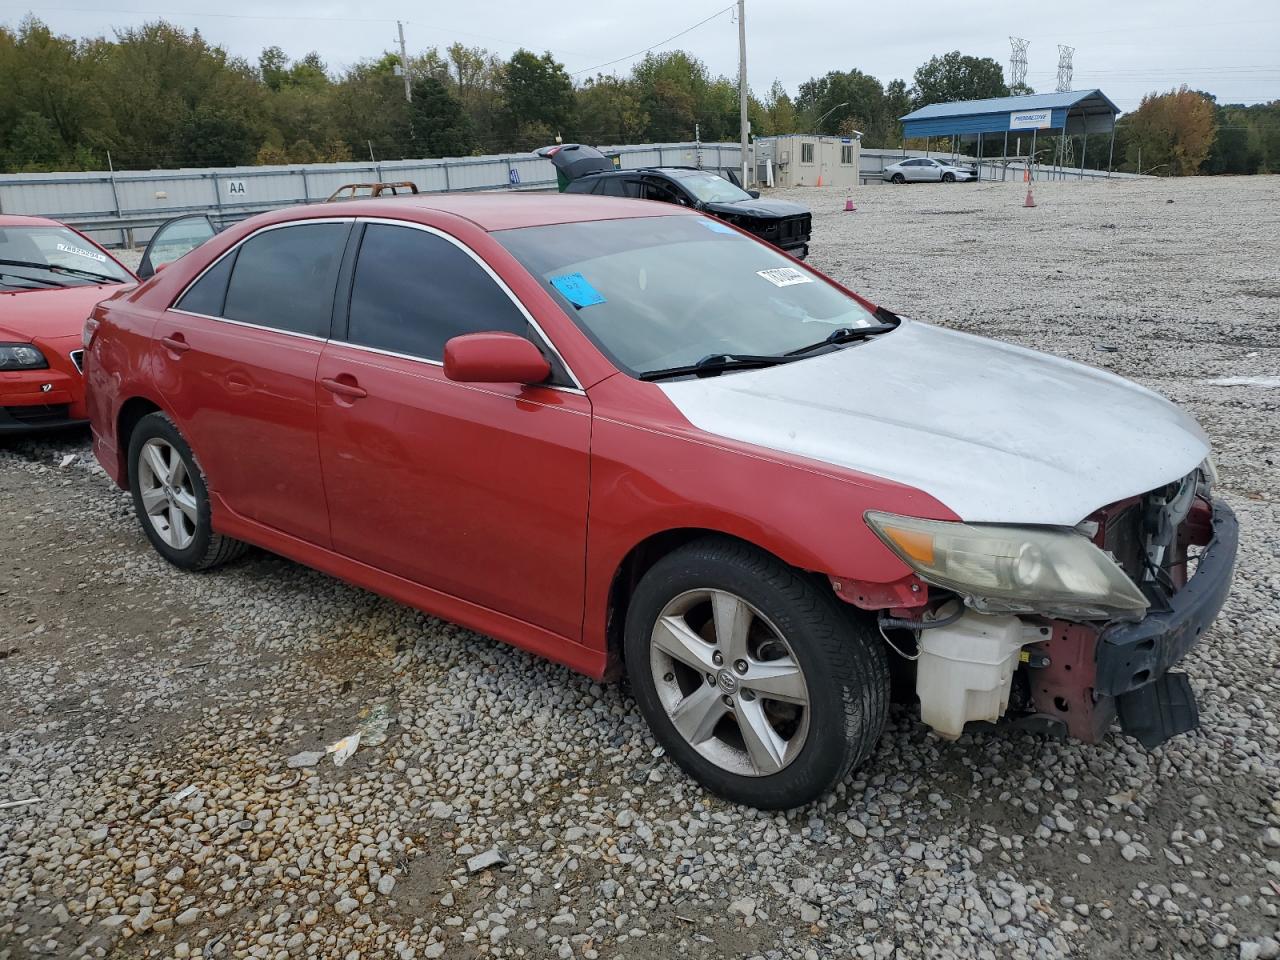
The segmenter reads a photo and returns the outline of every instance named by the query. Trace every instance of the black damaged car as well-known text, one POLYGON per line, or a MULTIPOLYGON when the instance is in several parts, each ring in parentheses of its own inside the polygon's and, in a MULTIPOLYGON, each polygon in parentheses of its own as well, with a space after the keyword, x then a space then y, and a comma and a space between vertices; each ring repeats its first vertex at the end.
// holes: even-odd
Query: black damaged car
POLYGON ((805 206, 792 202, 760 198, 758 191, 746 191, 713 172, 687 167, 655 167, 624 171, 602 170, 585 172, 566 184, 563 192, 637 198, 674 203, 697 209, 755 235, 800 259, 807 256, 811 230, 811 213, 805 206))

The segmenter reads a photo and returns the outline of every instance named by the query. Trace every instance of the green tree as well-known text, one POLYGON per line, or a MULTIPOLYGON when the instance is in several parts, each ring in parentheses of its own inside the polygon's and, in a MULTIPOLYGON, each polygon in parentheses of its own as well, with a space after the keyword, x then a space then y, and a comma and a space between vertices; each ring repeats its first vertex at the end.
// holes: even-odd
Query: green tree
POLYGON ((575 107, 573 85, 563 66, 548 52, 539 57, 528 50, 520 49, 508 60, 502 82, 502 92, 508 127, 515 134, 508 143, 511 149, 530 149, 546 144, 545 136, 567 128, 572 121, 575 107))
POLYGON ((768 134, 772 135, 785 134, 797 132, 797 117, 795 105, 781 82, 775 79, 763 103, 768 134))
POLYGON ((994 98, 1009 95, 1009 89, 1004 82, 1002 66, 993 59, 962 55, 958 50, 932 58, 915 71, 912 98, 913 107, 917 108, 936 103, 994 98))
MULTIPOLYGON (((650 120, 644 139, 656 142, 691 140, 701 119, 700 111, 705 101, 709 79, 705 64, 683 51, 678 50, 662 53, 649 53, 633 68, 633 80, 639 92, 640 103, 650 120)), ((713 139, 712 133, 706 132, 703 139, 713 139)))
POLYGON ((412 100, 408 112, 410 127, 409 138, 418 150, 418 155, 424 157, 453 157, 470 155, 476 145, 469 119, 458 100, 452 96, 441 81, 431 76, 421 76, 412 82, 412 100))
POLYGON ((588 143, 609 144, 637 142, 644 138, 649 122, 649 117, 642 104, 635 84, 630 81, 601 75, 587 80, 576 91, 577 116, 574 137, 588 143))

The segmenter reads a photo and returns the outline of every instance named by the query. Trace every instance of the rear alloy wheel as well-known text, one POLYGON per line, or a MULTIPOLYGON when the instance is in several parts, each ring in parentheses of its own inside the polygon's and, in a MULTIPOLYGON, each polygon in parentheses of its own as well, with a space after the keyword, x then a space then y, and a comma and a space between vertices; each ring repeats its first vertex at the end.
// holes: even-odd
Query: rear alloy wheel
POLYGON ((242 542, 214 533, 211 526, 207 484, 190 448, 171 420, 162 413, 154 413, 142 418, 136 425, 129 444, 130 485, 136 512, 144 531, 154 547, 170 563, 187 570, 203 570, 217 566, 241 555, 247 547, 242 542))
POLYGON ((896 173, 892 175, 891 180, 894 184, 901 185, 905 183, 905 176, 901 173, 896 173))
POLYGON ((737 802, 769 810, 799 806, 825 794, 872 750, 886 721, 889 679, 884 649, 875 637, 805 575, 745 543, 714 537, 694 542, 660 560, 640 581, 627 613, 626 668, 638 701, 655 735, 680 766, 710 790, 737 802))

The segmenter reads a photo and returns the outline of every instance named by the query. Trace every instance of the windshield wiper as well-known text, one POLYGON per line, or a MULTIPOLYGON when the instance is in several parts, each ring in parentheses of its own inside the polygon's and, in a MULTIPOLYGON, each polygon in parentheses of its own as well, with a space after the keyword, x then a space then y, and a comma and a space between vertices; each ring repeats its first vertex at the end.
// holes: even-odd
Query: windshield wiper
MULTIPOLYGON (((41 284, 48 287, 63 288, 68 285, 59 281, 37 277, 31 277, 7 271, 0 271, 0 276, 4 276, 28 282, 34 284, 41 284)), ((0 260, 0 264, 10 264, 10 261, 0 260)))
POLYGON ((801 357, 781 355, 720 354, 711 354, 693 364, 648 371, 638 375, 638 380, 651 381, 670 377, 721 373, 725 371, 744 369, 756 369, 791 362, 801 357))
POLYGON ((835 330, 821 341, 800 347, 788 352, 786 356, 794 358, 814 352, 828 346, 841 344, 863 339, 896 329, 897 324, 881 324, 872 326, 860 327, 842 327, 835 330))
POLYGON ((0 265, 32 268, 52 272, 64 272, 69 274, 87 277, 99 280, 106 280, 112 282, 119 282, 118 278, 77 268, 30 261, 0 259, 0 265))

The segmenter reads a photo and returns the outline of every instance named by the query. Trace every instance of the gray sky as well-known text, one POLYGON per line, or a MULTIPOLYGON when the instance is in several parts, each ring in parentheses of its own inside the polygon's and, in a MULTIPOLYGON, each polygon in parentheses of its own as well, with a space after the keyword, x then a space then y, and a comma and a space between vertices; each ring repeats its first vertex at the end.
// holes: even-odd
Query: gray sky
MULTIPOLYGON (((1030 4, 1009 0, 963 3, 920 0, 906 4, 842 4, 812 0, 747 0, 749 80, 758 95, 779 78, 793 95, 801 81, 830 70, 856 67, 886 82, 899 76, 909 82, 916 67, 933 55, 955 49, 1008 64, 1010 33, 1030 40, 1028 81, 1039 92, 1054 90, 1059 44, 1075 46, 1073 88, 1100 87, 1125 111, 1136 107, 1143 93, 1184 84, 1216 94, 1222 103, 1280 100, 1280 5, 1274 0, 1228 0, 1210 5, 1201 0, 1062 0, 1030 4)), ((631 54, 721 11, 730 0, 654 0, 588 3, 554 0, 494 3, 327 0, 308 2, 225 0, 73 0, 24 6, 0 1, 0 21, 12 26, 32 11, 58 32, 89 37, 163 16, 254 62, 263 46, 279 45, 292 57, 316 49, 333 69, 393 48, 396 17, 404 18, 410 53, 457 40, 507 55, 522 45, 540 52, 549 48, 573 73, 631 54)), ((728 11, 659 49, 686 48, 705 61, 714 74, 737 74, 737 28, 728 11)), ((604 70, 625 74, 633 58, 604 70)))

